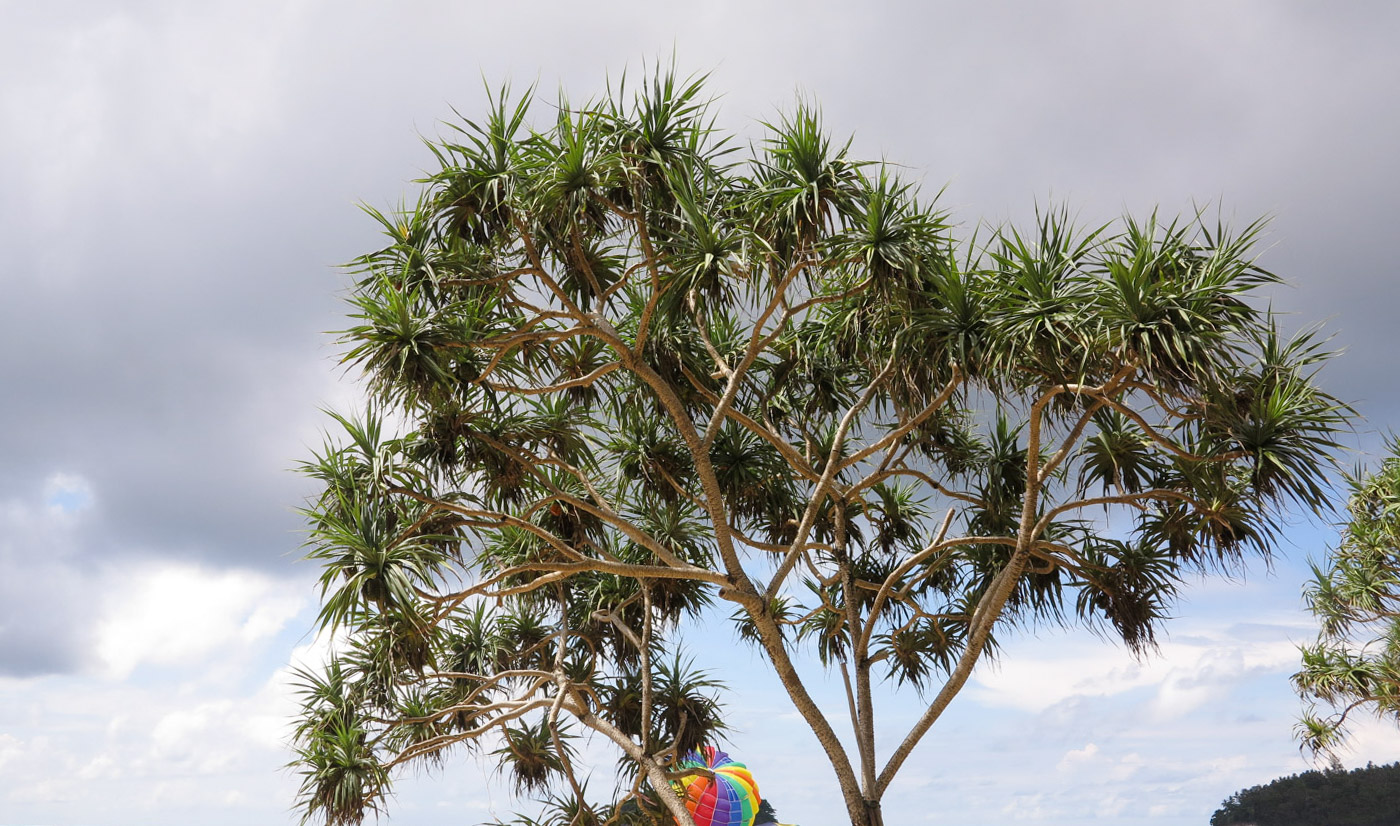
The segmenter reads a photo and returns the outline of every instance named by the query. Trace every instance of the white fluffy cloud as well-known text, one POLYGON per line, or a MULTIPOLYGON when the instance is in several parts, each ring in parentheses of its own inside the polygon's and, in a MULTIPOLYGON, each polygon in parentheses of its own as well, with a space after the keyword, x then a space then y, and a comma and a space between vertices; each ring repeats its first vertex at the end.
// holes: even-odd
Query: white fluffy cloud
POLYGON ((322 660, 325 641, 295 642, 309 622, 309 589, 304 582, 283 582, 252 572, 207 570, 189 566, 151 564, 106 580, 116 594, 107 600, 98 619, 94 645, 99 666, 80 673, 23 679, 0 679, 0 810, 22 822, 87 822, 100 813, 107 824, 136 824, 183 813, 202 823, 275 822, 285 816, 295 788, 294 778, 279 768, 286 762, 289 719, 296 710, 289 664, 322 660))
POLYGON ((1166 722, 1210 702, 1249 675, 1268 672, 1285 672, 1297 664, 1297 649, 1291 638, 1302 638, 1311 631, 1297 615, 1285 625, 1277 625, 1272 638, 1261 638, 1256 634, 1243 634, 1228 620, 1215 625, 1197 623, 1172 627, 1176 633, 1161 645, 1160 650, 1138 661, 1122 648, 1083 633, 1065 638, 1030 637, 1011 641, 995 665, 978 669, 971 694, 980 703, 1037 712, 1075 698, 1109 697, 1144 688, 1154 692, 1150 708, 1155 717, 1166 722))
POLYGON ((216 571, 190 566, 151 562, 132 572, 113 575, 107 582, 107 608, 96 628, 96 654, 112 678, 123 679, 141 664, 170 665, 194 665, 230 650, 256 644, 276 634, 307 605, 312 595, 304 582, 279 580, 257 572, 233 570, 216 571))

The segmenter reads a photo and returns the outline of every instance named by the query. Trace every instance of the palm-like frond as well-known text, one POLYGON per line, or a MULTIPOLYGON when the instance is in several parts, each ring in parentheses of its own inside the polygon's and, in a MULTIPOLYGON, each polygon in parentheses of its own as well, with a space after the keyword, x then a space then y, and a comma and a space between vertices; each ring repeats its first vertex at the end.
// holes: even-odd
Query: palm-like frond
POLYGON ((576 752, 570 742, 574 737, 563 730, 552 731, 547 719, 533 724, 526 723, 519 726, 506 726, 503 731, 505 741, 502 746, 490 753, 498 758, 498 767, 509 779, 517 795, 542 794, 550 788, 551 782, 565 771, 565 761, 573 758, 576 752), (555 744, 556 735, 565 752, 561 755, 555 744))

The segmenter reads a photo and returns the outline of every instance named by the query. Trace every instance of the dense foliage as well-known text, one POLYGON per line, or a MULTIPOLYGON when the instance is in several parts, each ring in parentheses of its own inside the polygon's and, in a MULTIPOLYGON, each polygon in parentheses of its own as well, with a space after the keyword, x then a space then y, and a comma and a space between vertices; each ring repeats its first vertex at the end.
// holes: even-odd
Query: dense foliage
POLYGON ((1330 707, 1326 714, 1313 706, 1298 729, 1306 747, 1325 753, 1345 739, 1349 717, 1357 710, 1400 724, 1400 442, 1391 442, 1388 457, 1374 474, 1354 476, 1340 545, 1330 555, 1328 567, 1313 566, 1314 579, 1305 591, 1308 604, 1322 626, 1316 643, 1302 648, 1303 668, 1293 679, 1302 696, 1330 707))
POLYGON ((688 825, 669 773, 678 754, 721 733, 716 684, 673 653, 687 616, 725 624, 763 654, 828 757, 853 824, 880 824, 880 802, 897 772, 1007 625, 1081 624, 1148 651, 1185 571, 1232 569, 1269 549, 1288 503, 1319 507, 1334 434, 1347 412, 1311 381, 1324 356, 1308 338, 1281 341, 1258 293, 1278 280, 1252 260, 1257 225, 1238 233, 1201 217, 1162 222, 1152 216, 1084 230, 1053 209, 1028 228, 965 233, 889 166, 855 159, 804 104, 743 147, 714 126, 701 85, 662 74, 579 107, 562 99, 531 126, 532 96, 499 95, 485 118, 432 147, 440 164, 414 207, 378 217, 389 243, 358 261, 345 361, 363 368, 376 403, 307 466, 324 491, 309 507, 311 557, 324 566, 322 623, 346 640, 325 673, 309 673, 297 747, 305 814, 349 824, 385 800, 395 767, 438 760, 450 748, 490 750, 519 793, 552 800, 549 820, 584 824, 663 808, 688 825), (875 687, 882 680, 921 699, 923 712, 902 738, 877 749, 875 687), (825 709, 806 690, 814 662, 838 675, 848 702, 825 709), (611 740, 622 770, 578 765, 576 736, 611 740))
POLYGON ((1322 772, 1312 771, 1277 779, 1268 784, 1245 789, 1229 797, 1210 819, 1211 826, 1400 826, 1400 763, 1378 766, 1370 765, 1347 772, 1339 769, 1322 772))

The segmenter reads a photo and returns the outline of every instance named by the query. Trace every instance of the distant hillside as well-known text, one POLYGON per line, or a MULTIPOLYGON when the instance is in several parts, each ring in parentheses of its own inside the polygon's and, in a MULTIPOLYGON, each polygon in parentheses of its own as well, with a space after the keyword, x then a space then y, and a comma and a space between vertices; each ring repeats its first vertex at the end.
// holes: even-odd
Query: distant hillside
POLYGON ((1211 826, 1400 826, 1400 762, 1382 766, 1370 765, 1350 771, 1336 770, 1304 772, 1240 791, 1228 798, 1210 819, 1211 826))

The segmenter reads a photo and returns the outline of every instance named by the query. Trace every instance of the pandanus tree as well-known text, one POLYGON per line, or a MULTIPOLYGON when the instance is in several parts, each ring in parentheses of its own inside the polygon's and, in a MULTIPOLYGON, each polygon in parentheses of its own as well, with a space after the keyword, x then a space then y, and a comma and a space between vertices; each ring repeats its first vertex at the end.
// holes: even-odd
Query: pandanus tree
POLYGON ((562 818, 589 822, 659 809, 683 824, 691 822, 671 784, 677 753, 714 737, 721 723, 711 685, 697 690, 673 655, 677 632, 696 618, 727 623, 762 654, 829 760, 852 824, 881 824, 881 800, 902 767, 1004 629, 1046 623, 1085 626, 1147 652, 1186 572, 1232 569, 1269 548, 1288 506, 1320 507, 1335 436, 1348 411, 1312 382, 1325 356, 1308 337, 1282 341, 1260 304, 1276 278, 1253 261, 1258 224, 1235 232, 1198 214, 1179 221, 1128 218, 1086 231, 1052 208, 1027 227, 963 232, 889 165, 857 160, 803 103, 742 145, 715 125, 700 82, 657 72, 636 93, 619 88, 586 105, 536 106, 501 92, 484 118, 431 145, 439 163, 414 207, 378 214, 389 242, 357 261, 344 360, 363 369, 374 405, 307 466, 325 490, 309 508, 311 556, 324 565, 322 622, 346 641, 325 674, 309 674, 298 751, 307 814, 352 823, 381 801, 393 768, 464 746, 497 750, 522 791, 559 790, 562 818), (621 751, 620 795, 589 805, 570 741, 588 731, 621 751), (923 711, 901 740, 877 744, 875 698, 883 683, 916 699, 923 711), (807 687, 822 668, 839 675, 848 702, 823 708, 807 687))
POLYGON ((1336 752, 1345 744, 1353 714, 1359 711, 1400 725, 1400 441, 1390 440, 1382 465, 1371 474, 1358 473, 1349 479, 1348 521, 1342 526, 1341 540, 1326 564, 1313 566, 1313 579, 1304 590, 1307 603, 1321 625, 1316 643, 1302 647, 1302 669, 1293 677, 1297 690, 1311 705, 1297 729, 1304 748, 1336 759, 1336 752))

